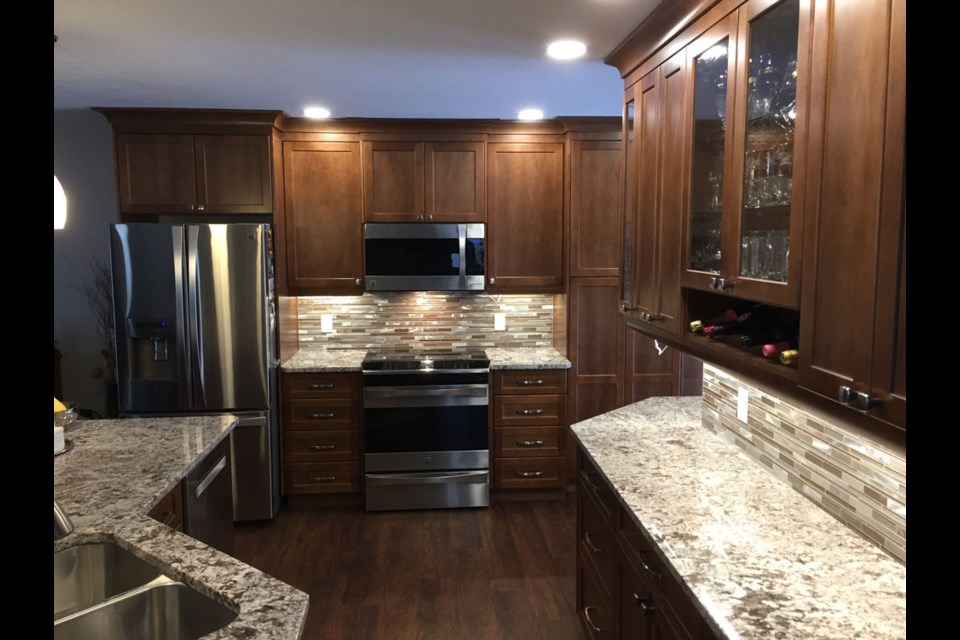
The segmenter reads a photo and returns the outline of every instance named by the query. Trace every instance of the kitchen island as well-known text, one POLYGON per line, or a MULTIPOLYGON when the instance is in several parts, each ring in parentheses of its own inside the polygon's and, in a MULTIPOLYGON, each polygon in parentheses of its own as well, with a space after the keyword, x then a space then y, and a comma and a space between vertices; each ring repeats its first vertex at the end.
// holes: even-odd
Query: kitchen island
MULTIPOLYGON (((321 349, 300 349, 280 366, 283 373, 336 373, 361 371, 361 363, 367 352, 363 350, 351 349, 321 349)), ((523 369, 569 369, 571 365, 570 361, 552 347, 523 347, 519 348, 484 348, 491 362, 490 370, 523 369)))
POLYGON ((769 473, 764 467, 701 425, 702 400, 698 397, 650 398, 571 426, 584 455, 613 490, 624 521, 647 532, 656 550, 715 636, 729 639, 848 638, 894 639, 906 637, 906 568, 769 473))
POLYGON ((220 639, 230 638, 292 640, 299 639, 308 609, 308 595, 190 537, 150 518, 146 514, 222 441, 229 436, 237 421, 233 416, 84 421, 66 435, 75 444, 73 450, 54 458, 54 497, 72 521, 75 531, 54 544, 54 552, 79 544, 112 542, 159 568, 164 573, 239 612, 229 625, 205 637, 220 639))

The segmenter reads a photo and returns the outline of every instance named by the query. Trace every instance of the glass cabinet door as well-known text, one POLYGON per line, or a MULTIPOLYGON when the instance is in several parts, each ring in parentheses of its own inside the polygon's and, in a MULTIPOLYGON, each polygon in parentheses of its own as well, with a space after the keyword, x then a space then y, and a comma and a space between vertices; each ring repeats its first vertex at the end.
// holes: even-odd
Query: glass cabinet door
POLYGON ((634 256, 636 224, 636 169, 634 88, 630 87, 625 95, 623 131, 623 172, 624 206, 622 260, 620 291, 621 306, 624 311, 630 311, 636 307, 634 284, 634 256))
POLYGON ((793 215, 797 198, 794 192, 798 111, 798 43, 801 24, 799 0, 753 0, 740 9, 736 146, 738 150, 735 162, 738 185, 736 196, 737 226, 736 294, 787 306, 798 306, 799 288, 787 285, 795 281, 799 260, 791 260, 792 240, 800 240, 799 214, 793 215))
POLYGON ((727 206, 729 188, 724 180, 732 157, 729 123, 733 114, 733 93, 730 79, 734 73, 736 16, 735 12, 688 46, 688 52, 693 79, 693 118, 687 229, 686 266, 683 279, 686 286, 707 287, 722 273, 723 258, 722 248, 725 233, 724 212, 727 206))

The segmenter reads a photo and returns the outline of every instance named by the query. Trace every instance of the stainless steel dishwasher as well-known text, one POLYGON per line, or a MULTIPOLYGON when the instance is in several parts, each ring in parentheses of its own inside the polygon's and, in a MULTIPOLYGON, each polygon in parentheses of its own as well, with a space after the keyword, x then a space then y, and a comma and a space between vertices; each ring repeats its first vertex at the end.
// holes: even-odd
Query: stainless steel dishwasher
POLYGON ((184 529, 186 534, 219 550, 232 555, 233 551, 233 497, 230 449, 230 438, 225 438, 197 467, 186 476, 184 494, 184 529))

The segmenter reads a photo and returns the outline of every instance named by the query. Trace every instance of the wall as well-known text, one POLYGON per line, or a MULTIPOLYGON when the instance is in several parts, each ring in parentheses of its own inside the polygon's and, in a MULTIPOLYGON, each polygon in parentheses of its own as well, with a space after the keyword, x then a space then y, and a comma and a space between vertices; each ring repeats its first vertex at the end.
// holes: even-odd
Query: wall
POLYGON ((108 224, 117 220, 116 192, 111 128, 103 116, 89 109, 54 110, 54 171, 62 184, 68 200, 68 217, 64 230, 54 230, 54 270, 53 290, 54 337, 62 354, 63 395, 65 399, 80 402, 81 406, 103 413, 105 394, 103 381, 93 376, 93 370, 104 365, 97 340, 96 317, 89 307, 83 288, 89 286, 93 276, 91 266, 95 260, 109 265, 108 224))
POLYGON ((732 442, 770 469, 772 473, 815 503, 905 564, 906 526, 906 451, 898 451, 865 437, 856 429, 792 399, 788 400, 747 380, 705 363, 703 381, 703 425, 732 442), (737 419, 737 398, 739 388, 745 388, 749 396, 747 423, 737 419))
POLYGON ((491 296, 484 294, 425 292, 411 293, 369 293, 359 296, 298 297, 300 348, 343 348, 366 349, 389 342, 390 346, 405 345, 422 348, 495 347, 527 347, 552 346, 554 297, 550 295, 511 295, 491 296), (333 314, 334 333, 321 333, 321 314, 333 314), (494 315, 498 312, 506 313, 506 331, 494 331, 494 315))

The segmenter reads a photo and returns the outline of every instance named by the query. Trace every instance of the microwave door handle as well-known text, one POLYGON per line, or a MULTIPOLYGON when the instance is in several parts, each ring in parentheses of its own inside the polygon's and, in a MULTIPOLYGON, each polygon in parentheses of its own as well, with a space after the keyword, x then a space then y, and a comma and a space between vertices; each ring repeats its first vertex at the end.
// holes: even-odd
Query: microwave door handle
POLYGON ((467 290, 466 281, 466 264, 467 260, 466 249, 466 244, 467 224, 458 224, 458 236, 460 260, 459 261, 459 290, 467 290))

